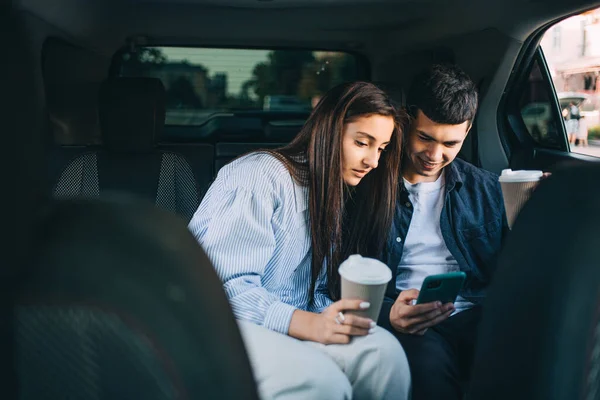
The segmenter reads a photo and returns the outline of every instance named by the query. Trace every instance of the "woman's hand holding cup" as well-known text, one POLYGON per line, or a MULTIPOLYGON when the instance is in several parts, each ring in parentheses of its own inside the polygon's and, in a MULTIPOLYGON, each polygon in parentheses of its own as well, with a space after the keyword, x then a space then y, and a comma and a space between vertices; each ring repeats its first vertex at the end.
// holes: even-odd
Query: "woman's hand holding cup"
POLYGON ((345 314, 346 311, 362 311, 366 310, 370 307, 369 303, 362 300, 352 299, 342 299, 332 304, 314 319, 313 332, 315 332, 317 341, 324 344, 346 344, 350 342, 351 336, 364 336, 372 332, 376 325, 373 320, 352 314, 345 314))

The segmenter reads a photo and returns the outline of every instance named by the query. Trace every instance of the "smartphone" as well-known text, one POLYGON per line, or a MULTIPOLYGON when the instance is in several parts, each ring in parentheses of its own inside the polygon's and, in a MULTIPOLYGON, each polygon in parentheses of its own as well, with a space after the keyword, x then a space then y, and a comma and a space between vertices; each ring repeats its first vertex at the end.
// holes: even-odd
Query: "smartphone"
POLYGON ((454 303, 466 277, 466 273, 458 271, 460 272, 455 272, 433 275, 426 277, 422 285, 416 304, 420 304, 439 301, 443 304, 450 303, 454 303))

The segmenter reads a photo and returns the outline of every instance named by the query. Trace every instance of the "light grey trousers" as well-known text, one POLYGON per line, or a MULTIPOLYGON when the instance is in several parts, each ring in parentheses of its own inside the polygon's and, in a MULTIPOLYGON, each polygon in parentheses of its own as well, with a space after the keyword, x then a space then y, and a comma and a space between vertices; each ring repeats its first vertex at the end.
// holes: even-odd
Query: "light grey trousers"
POLYGON ((249 322, 238 321, 241 332, 249 357, 261 400, 280 399, 324 400, 347 399, 383 399, 405 400, 409 398, 410 388, 410 373, 407 358, 397 339, 383 328, 377 327, 373 333, 363 337, 354 337, 348 345, 325 345, 318 343, 299 340, 267 329, 249 322))

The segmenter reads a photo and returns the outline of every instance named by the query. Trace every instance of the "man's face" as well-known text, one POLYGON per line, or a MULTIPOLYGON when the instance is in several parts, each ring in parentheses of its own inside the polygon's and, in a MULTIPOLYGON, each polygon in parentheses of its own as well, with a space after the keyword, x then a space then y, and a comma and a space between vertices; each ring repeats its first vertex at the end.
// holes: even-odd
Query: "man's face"
POLYGON ((410 183, 427 182, 433 182, 439 177, 444 167, 448 165, 454 160, 461 148, 471 125, 470 120, 457 125, 439 124, 429 119, 422 111, 418 110, 417 115, 410 128, 405 138, 404 168, 403 175, 410 183))

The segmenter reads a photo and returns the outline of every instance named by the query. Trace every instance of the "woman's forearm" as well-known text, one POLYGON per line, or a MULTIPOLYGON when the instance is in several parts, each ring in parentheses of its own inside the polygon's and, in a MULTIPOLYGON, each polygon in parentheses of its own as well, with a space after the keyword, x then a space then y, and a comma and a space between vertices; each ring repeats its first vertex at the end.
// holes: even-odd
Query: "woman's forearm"
POLYGON ((317 335, 315 331, 316 322, 320 315, 315 313, 299 310, 295 310, 292 316, 288 332, 288 335, 301 340, 318 341, 317 335))

